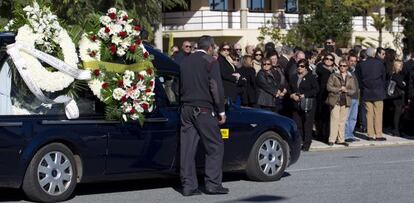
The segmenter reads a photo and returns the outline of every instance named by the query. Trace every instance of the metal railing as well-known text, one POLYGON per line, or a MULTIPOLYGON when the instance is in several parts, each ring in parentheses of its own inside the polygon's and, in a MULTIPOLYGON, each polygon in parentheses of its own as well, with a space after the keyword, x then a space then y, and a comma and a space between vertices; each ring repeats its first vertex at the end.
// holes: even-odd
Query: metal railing
MULTIPOLYGON (((163 31, 184 30, 212 30, 235 29, 240 29, 241 26, 240 11, 217 11, 202 10, 198 11, 170 12, 163 14, 163 31)), ((298 14, 283 14, 267 12, 248 12, 247 19, 247 29, 257 29, 268 22, 272 22, 272 19, 275 18, 274 25, 282 29, 288 30, 295 26, 299 22, 299 18, 298 14)), ((352 21, 353 25, 353 30, 361 32, 368 31, 377 31, 371 24, 373 23, 373 19, 368 15, 365 19, 361 16, 355 16, 352 21)), ((403 27, 399 22, 400 18, 396 18, 392 23, 390 31, 395 32, 402 32, 403 27)))

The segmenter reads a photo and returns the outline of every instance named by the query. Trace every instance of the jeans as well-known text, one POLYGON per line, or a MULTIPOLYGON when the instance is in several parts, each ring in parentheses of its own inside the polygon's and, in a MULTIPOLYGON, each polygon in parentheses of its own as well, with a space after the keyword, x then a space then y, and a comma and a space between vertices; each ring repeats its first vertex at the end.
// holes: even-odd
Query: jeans
POLYGON ((354 131, 357 120, 358 112, 358 107, 359 103, 358 99, 352 99, 351 105, 349 108, 349 112, 347 120, 345 126, 345 139, 353 139, 355 138, 353 133, 354 131))

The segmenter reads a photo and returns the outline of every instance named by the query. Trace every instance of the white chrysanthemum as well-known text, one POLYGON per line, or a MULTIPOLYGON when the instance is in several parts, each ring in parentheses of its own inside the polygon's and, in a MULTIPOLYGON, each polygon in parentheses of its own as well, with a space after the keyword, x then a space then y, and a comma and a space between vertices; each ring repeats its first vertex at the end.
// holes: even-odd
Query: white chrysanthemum
POLYGON ((131 39, 132 38, 128 37, 124 39, 118 44, 125 49, 127 49, 130 45, 131 47, 131 39))
POLYGON ((122 25, 116 24, 112 24, 109 26, 110 32, 110 34, 114 35, 118 35, 119 33, 120 32, 121 32, 123 28, 122 25))
POLYGON ((121 47, 119 47, 116 52, 118 56, 122 57, 123 56, 126 54, 125 49, 124 49, 121 47))
POLYGON ((126 16, 127 18, 128 16, 127 12, 123 10, 119 10, 117 15, 121 17, 122 18, 126 16))
POLYGON ((118 46, 122 41, 123 41, 121 37, 117 36, 113 35, 115 36, 112 36, 111 41, 112 43, 118 46))
POLYGON ((105 32, 105 28, 101 28, 98 33, 98 36, 103 39, 105 40, 109 39, 109 33, 107 33, 105 32))
POLYGON ((125 102, 122 106, 123 112, 125 113, 129 113, 132 109, 133 108, 132 104, 131 104, 127 102, 125 102))
POLYGON ((126 91, 124 89, 120 88, 116 88, 115 90, 114 88, 113 94, 113 98, 117 100, 120 100, 124 95, 125 97, 126 91))
POLYGON ((110 8, 109 10, 108 8, 108 13, 115 13, 116 15, 117 11, 116 8, 110 8))
POLYGON ((100 19, 100 21, 103 25, 108 26, 109 26, 112 20, 111 19, 109 16, 101 16, 100 19))
POLYGON ((79 53, 81 60, 85 62, 98 60, 99 62, 100 58, 100 52, 98 51, 100 48, 101 41, 97 40, 94 42, 91 40, 89 38, 87 34, 84 34, 79 42, 79 53), (91 57, 89 53, 90 53, 91 50, 96 50, 96 54, 95 57, 91 57))

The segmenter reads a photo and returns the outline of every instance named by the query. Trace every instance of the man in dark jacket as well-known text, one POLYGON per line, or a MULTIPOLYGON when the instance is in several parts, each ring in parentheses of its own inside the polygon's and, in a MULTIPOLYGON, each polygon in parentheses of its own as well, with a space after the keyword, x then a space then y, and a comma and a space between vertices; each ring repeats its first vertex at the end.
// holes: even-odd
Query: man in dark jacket
POLYGON ((180 74, 181 80, 181 119, 180 142, 180 175, 183 188, 182 195, 189 196, 201 194, 198 189, 198 185, 196 171, 195 156, 199 140, 202 139, 206 153, 205 158, 205 190, 207 194, 226 194, 230 191, 222 186, 222 166, 224 150, 224 145, 219 128, 219 124, 224 124, 226 120, 224 105, 224 93, 220 71, 219 63, 211 56, 213 51, 214 41, 212 37, 208 36, 202 36, 197 43, 200 49, 182 61, 180 74))
POLYGON ((278 62, 279 65, 283 71, 285 71, 287 67, 287 65, 289 61, 293 54, 293 50, 289 47, 287 46, 283 46, 282 49, 278 62))
POLYGON ((184 58, 188 57, 191 53, 192 47, 191 43, 188 41, 184 41, 182 45, 181 50, 172 57, 173 60, 178 64, 180 64, 184 58))
POLYGON ((360 63, 357 70, 357 74, 359 77, 360 88, 362 96, 362 98, 365 103, 365 107, 367 111, 367 127, 368 139, 371 140, 383 141, 387 139, 382 135, 383 109, 383 101, 386 95, 385 89, 386 79, 386 73, 384 64, 380 60, 375 58, 375 49, 369 47, 367 50, 368 59, 360 63))

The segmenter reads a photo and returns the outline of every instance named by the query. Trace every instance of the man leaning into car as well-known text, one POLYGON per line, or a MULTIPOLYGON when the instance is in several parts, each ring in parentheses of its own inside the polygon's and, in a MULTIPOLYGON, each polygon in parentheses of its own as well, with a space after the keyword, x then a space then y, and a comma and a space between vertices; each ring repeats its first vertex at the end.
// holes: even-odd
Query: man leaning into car
POLYGON ((198 184, 196 172, 195 157, 199 140, 202 139, 206 153, 205 160, 205 193, 210 194, 226 194, 230 191, 222 186, 222 169, 224 149, 224 144, 221 135, 219 125, 225 123, 226 119, 224 108, 224 94, 218 62, 212 56, 214 43, 214 39, 209 36, 202 36, 198 42, 198 50, 182 61, 180 65, 181 69, 180 73, 181 79, 181 117, 180 146, 180 175, 183 188, 182 192, 183 196, 199 195, 198 184))

